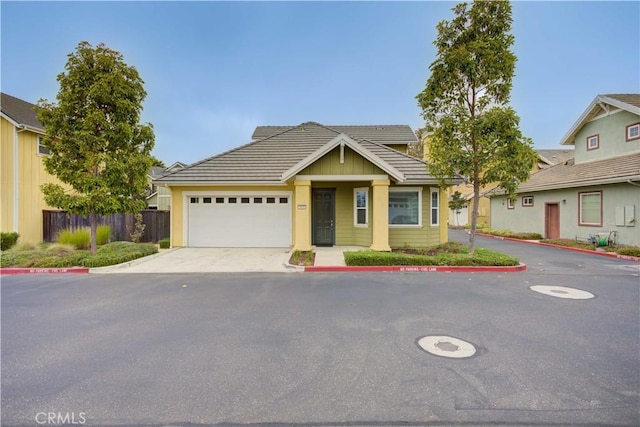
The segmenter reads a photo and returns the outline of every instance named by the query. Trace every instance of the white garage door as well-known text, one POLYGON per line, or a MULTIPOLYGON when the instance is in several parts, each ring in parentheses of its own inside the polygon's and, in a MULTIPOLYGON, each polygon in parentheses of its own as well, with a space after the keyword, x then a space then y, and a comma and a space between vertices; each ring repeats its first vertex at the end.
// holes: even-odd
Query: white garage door
POLYGON ((289 247, 291 243, 291 207, 292 199, 290 193, 282 194, 227 194, 212 193, 204 195, 189 195, 186 199, 188 224, 187 225, 187 245, 191 247, 289 247))

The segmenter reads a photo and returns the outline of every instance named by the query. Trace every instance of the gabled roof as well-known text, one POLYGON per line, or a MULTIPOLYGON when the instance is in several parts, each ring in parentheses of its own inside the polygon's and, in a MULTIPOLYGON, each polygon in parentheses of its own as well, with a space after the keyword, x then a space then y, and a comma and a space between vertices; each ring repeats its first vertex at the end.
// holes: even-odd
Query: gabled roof
MULTIPOLYGON (((539 171, 531 175, 527 181, 519 186, 518 193, 522 193, 557 189, 609 184, 622 183, 629 181, 640 181, 640 153, 633 154, 586 163, 575 164, 573 159, 539 171)), ((501 195, 501 188, 496 188, 492 193, 501 195)))
POLYGON ((564 149, 536 149, 537 154, 540 161, 538 166, 543 166, 543 168, 570 160, 574 157, 574 150, 570 148, 566 148, 564 149), (541 161, 545 165, 540 165, 541 161))
MULTIPOLYGON (((416 136, 410 126, 406 125, 327 125, 326 127, 330 128, 340 133, 344 133, 356 139, 366 139, 370 141, 387 145, 390 144, 405 144, 414 143, 418 141, 416 136)), ((252 136, 253 141, 266 138, 285 131, 296 126, 257 126, 252 136)), ((307 124, 317 124, 312 121, 307 124)))
POLYGON ((40 132, 44 131, 43 125, 37 120, 35 111, 34 109, 35 105, 20 99, 4 93, 0 93, 0 109, 3 116, 19 126, 23 126, 32 130, 40 132))
POLYGON ((305 123, 297 126, 290 127, 279 133, 206 159, 188 166, 183 169, 166 175, 156 180, 157 183, 171 185, 199 185, 233 183, 237 184, 280 185, 284 184, 298 172, 340 144, 344 144, 389 174, 396 182, 407 184, 414 183, 437 184, 437 180, 427 172, 426 163, 420 160, 392 149, 381 144, 363 139, 358 139, 328 127, 315 123, 305 123))
POLYGON ((573 145, 576 134, 580 131, 584 124, 590 121, 598 116, 620 110, 627 111, 640 116, 640 94, 609 94, 605 95, 598 95, 595 98, 567 133, 561 140, 561 145, 573 145))

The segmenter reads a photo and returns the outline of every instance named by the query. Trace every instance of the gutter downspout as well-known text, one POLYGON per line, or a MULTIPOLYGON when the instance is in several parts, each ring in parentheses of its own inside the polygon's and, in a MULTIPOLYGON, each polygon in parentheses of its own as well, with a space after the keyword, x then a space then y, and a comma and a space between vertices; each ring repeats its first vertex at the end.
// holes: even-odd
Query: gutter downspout
POLYGON ((634 183, 630 178, 628 181, 627 179, 627 183, 631 185, 640 187, 640 184, 634 183))

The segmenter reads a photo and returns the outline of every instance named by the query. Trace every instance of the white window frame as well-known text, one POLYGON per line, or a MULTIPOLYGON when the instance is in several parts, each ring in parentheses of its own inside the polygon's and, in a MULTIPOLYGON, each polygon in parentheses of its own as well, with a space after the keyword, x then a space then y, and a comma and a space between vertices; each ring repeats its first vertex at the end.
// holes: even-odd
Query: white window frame
POLYGON ((514 200, 508 197, 507 198, 507 204, 506 202, 507 209, 508 209, 512 210, 515 209, 515 205, 514 200))
POLYGON ((423 219, 423 203, 422 199, 423 187, 395 187, 389 189, 389 193, 398 192, 417 192, 418 196, 418 224, 391 224, 390 222, 392 218, 389 215, 388 222, 388 226, 392 228, 422 228, 423 219))
POLYGON ((40 156, 50 156, 50 149, 42 144, 42 140, 45 138, 39 134, 37 137, 37 154, 40 156), (47 151, 48 152, 41 152, 41 148, 47 151))
POLYGON ((603 191, 591 191, 589 192, 579 192, 578 197, 579 208, 578 209, 578 226, 585 226, 602 227, 603 223, 603 191), (596 223, 589 223, 583 221, 583 196, 590 195, 594 195, 596 194, 600 196, 600 205, 599 216, 600 222, 596 223))
POLYGON ((586 146, 587 151, 591 151, 594 150, 599 149, 599 134, 595 134, 597 135, 588 136, 587 139, 587 148, 586 146), (595 141, 595 146, 592 146, 590 142, 595 141))
POLYGON ((430 191, 430 222, 431 226, 439 226, 440 206, 440 198, 439 189, 437 188, 431 188, 430 191), (433 219, 433 214, 434 208, 438 216, 436 216, 437 220, 434 224, 433 219), (435 208, 434 207, 432 201, 433 203, 433 195, 436 194, 436 200, 437 200, 435 208))
POLYGON ((635 124, 628 125, 626 128, 626 141, 632 141, 640 139, 640 123, 633 123, 635 124), (635 137, 630 135, 632 129, 637 129, 638 133, 635 137))
POLYGON ((521 203, 523 208, 524 207, 533 207, 534 205, 534 196, 532 195, 528 195, 526 196, 522 196, 521 203), (530 199, 530 203, 524 202, 529 199, 530 199))
POLYGON ((353 193, 354 218, 354 226, 361 228, 367 228, 369 224, 368 225, 369 211, 369 187, 361 187, 359 188, 354 188, 353 193), (365 206, 364 208, 357 206, 357 195, 360 191, 365 193, 365 206), (364 209, 365 213, 365 224, 358 224, 358 210, 361 210, 364 209))

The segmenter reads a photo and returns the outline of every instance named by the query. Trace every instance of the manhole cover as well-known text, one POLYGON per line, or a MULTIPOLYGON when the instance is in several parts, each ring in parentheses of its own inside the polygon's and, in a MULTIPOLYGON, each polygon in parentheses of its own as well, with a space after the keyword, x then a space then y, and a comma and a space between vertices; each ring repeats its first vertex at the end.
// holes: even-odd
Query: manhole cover
POLYGON ((530 287, 531 290, 542 294, 553 296, 558 298, 573 299, 590 299, 596 297, 592 293, 585 291, 577 289, 566 287, 559 286, 539 285, 531 286, 530 287))
POLYGON ((476 352, 476 347, 472 344, 463 340, 448 336, 426 336, 418 340, 418 346, 429 353, 439 356, 451 358, 465 358, 473 356, 476 352))

